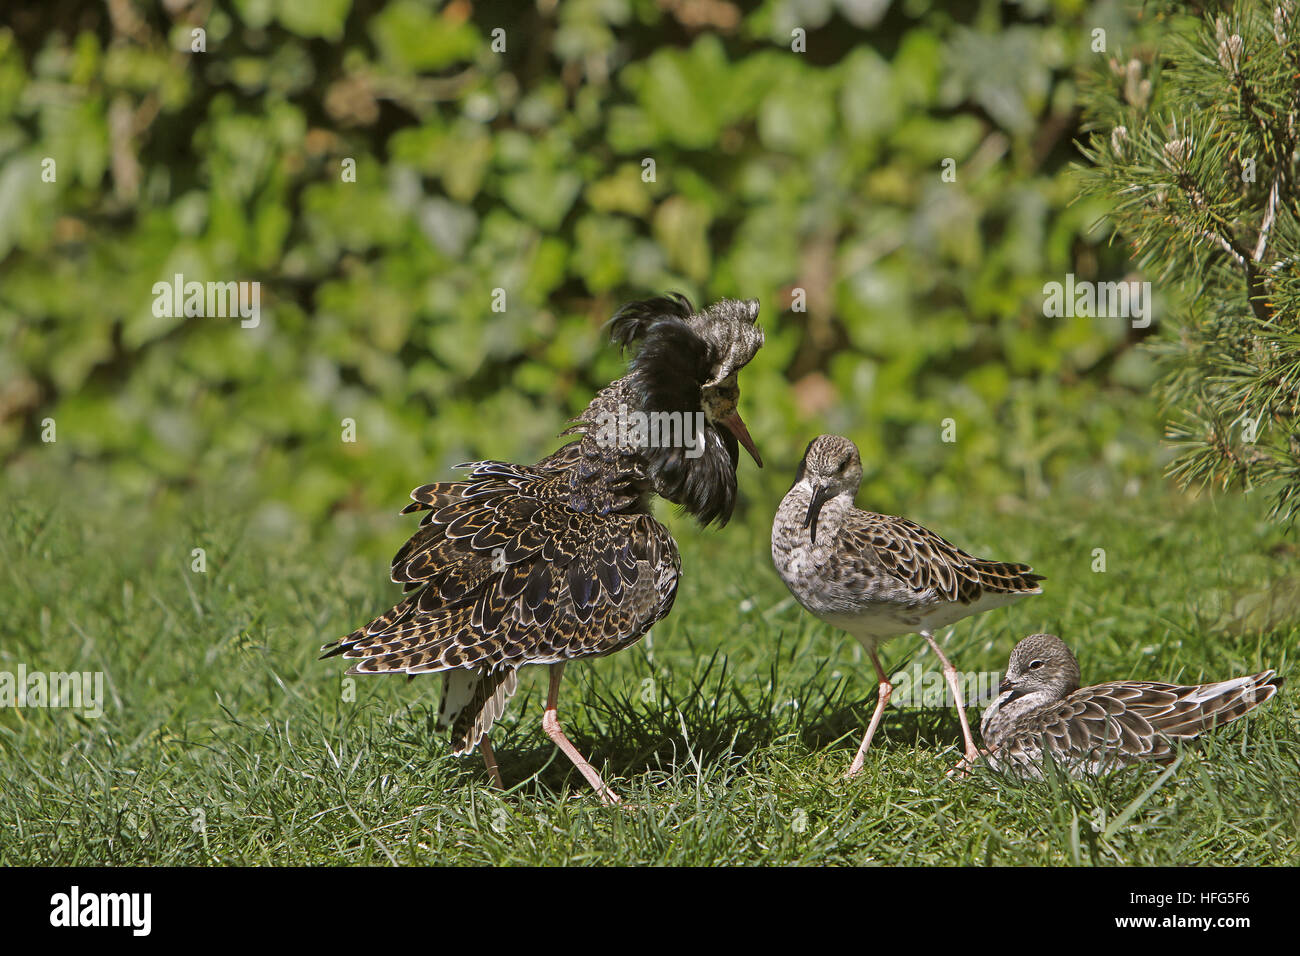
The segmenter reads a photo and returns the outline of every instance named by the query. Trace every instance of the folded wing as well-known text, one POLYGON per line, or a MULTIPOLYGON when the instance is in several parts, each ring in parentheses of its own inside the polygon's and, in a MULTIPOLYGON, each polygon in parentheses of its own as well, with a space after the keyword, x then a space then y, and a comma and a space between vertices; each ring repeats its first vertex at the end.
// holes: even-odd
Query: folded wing
POLYGON ((909 519, 866 512, 852 512, 841 532, 849 546, 841 550, 850 555, 873 555, 884 570, 916 592, 921 593, 934 589, 947 600, 971 605, 987 594, 1041 594, 1038 582, 1044 579, 1027 565, 992 561, 976 558, 941 537, 909 519))
POLYGON ((678 552, 666 529, 649 515, 574 510, 567 473, 494 462, 479 462, 465 481, 431 484, 416 489, 405 512, 425 512, 420 526, 392 561, 392 579, 407 589, 403 600, 365 626, 322 648, 324 655, 356 660, 348 674, 471 671, 485 683, 483 687, 447 683, 446 690, 464 701, 439 717, 457 728, 466 724, 465 707, 473 711, 467 731, 471 748, 501 709, 516 684, 497 672, 532 663, 557 663, 577 658, 604 655, 636 641, 672 608, 680 569, 678 552))
POLYGON ((1216 726, 1237 719, 1274 696, 1281 682, 1271 671, 1211 684, 1186 686, 1152 682, 1124 681, 1082 688, 1038 716, 1033 727, 1008 738, 998 749, 997 758, 1016 764, 1039 761, 1045 746, 1056 759, 1072 765, 1085 763, 1094 771, 1103 766, 1172 759, 1177 742, 1189 740, 1216 726))

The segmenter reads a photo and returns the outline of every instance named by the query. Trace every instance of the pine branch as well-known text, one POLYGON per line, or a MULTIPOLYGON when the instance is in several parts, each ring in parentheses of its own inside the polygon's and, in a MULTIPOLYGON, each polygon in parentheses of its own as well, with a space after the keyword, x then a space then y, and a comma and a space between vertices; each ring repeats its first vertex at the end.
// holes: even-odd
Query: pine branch
POLYGON ((1163 322, 1157 350, 1165 371, 1159 386, 1169 421, 1167 436, 1177 455, 1168 473, 1181 484, 1209 484, 1246 489, 1267 485, 1273 489, 1273 513, 1289 522, 1300 516, 1300 205, 1294 197, 1300 104, 1300 46, 1295 29, 1294 0, 1240 2, 1229 17, 1207 15, 1197 25, 1182 19, 1175 36, 1160 36, 1161 47, 1112 61, 1084 82, 1086 143, 1080 148, 1090 165, 1080 170, 1086 191, 1109 198, 1115 228, 1139 253, 1140 267, 1187 290, 1190 306, 1163 322), (1255 182, 1256 162, 1268 174, 1255 182))

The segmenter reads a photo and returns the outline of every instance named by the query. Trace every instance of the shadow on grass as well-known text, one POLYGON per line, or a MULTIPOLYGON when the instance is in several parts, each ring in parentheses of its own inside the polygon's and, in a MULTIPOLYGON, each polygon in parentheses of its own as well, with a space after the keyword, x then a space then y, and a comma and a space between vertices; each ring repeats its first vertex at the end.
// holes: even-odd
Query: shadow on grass
MULTIPOLYGON (((848 767, 877 701, 874 691, 865 701, 852 699, 864 681, 857 675, 831 678, 821 664, 813 674, 785 687, 779 669, 794 662, 778 647, 765 681, 733 679, 725 656, 714 650, 689 676, 674 672, 634 684, 604 684, 598 671, 588 670, 560 701, 559 716, 567 737, 607 777, 642 777, 648 770, 685 771, 719 763, 741 764, 747 756, 782 741, 809 752, 825 751, 848 767)), ((508 788, 532 779, 550 790, 585 789, 585 780, 541 731, 542 695, 529 690, 510 703, 515 720, 498 724, 493 733, 493 746, 508 788)), ((890 706, 873 743, 873 751, 961 749, 960 727, 954 709, 903 710, 890 706)), ((435 727, 436 708, 422 706, 411 711, 410 720, 425 741, 434 741, 432 755, 437 760, 446 734, 435 727)), ((485 774, 478 754, 464 761, 464 770, 485 774)))

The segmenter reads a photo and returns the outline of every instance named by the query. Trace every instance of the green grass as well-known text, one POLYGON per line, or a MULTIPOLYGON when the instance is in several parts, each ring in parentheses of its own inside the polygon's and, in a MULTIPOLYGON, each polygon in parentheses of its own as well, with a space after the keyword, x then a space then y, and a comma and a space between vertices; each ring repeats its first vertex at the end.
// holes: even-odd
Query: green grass
MULTIPOLYGON (((1159 769, 1128 771, 1095 781, 1022 781, 981 770, 965 781, 944 778, 956 758, 957 724, 952 710, 891 710, 860 778, 841 780, 875 699, 870 669, 853 643, 795 606, 769 564, 766 519, 776 502, 756 501, 746 518, 719 532, 699 533, 682 519, 668 519, 682 544, 685 575, 674 612, 644 644, 609 658, 569 666, 559 711, 572 737, 625 797, 624 808, 603 808, 540 731, 545 670, 531 668, 494 738, 510 792, 492 791, 478 758, 454 759, 433 727, 439 680, 358 679, 347 701, 339 661, 317 661, 317 645, 354 626, 393 597, 385 560, 415 522, 386 515, 344 519, 312 536, 270 513, 231 509, 209 494, 148 509, 109 505, 91 489, 6 492, 0 529, 0 670, 103 670, 107 702, 99 720, 66 710, 0 709, 0 864, 873 864, 1297 864, 1300 823, 1300 730, 1292 684, 1254 717, 1214 734, 1166 775, 1159 769), (194 547, 207 549, 207 573, 189 570, 194 547)), ((985 514, 922 502, 906 510, 973 551, 1032 563, 1048 577, 1043 596, 957 624, 946 643, 961 670, 1000 670, 1015 639, 1037 630, 1057 631, 1076 649, 1087 681, 1129 677, 1197 681, 1274 667, 1288 675, 1300 625, 1295 605, 1294 548, 1252 501, 1144 498, 1059 502, 985 514), (1106 573, 1092 572, 1095 548, 1106 549, 1106 573)), ((935 665, 913 636, 887 645, 886 666, 935 665)))

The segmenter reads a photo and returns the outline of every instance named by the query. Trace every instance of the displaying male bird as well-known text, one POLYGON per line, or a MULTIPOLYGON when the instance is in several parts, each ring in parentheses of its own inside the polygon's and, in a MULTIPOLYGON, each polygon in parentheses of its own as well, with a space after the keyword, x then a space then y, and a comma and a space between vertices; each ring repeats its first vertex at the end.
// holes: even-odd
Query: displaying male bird
POLYGON ((603 389, 563 434, 577 438, 533 466, 486 460, 467 464, 468 478, 419 486, 403 513, 426 512, 418 529, 392 560, 391 580, 404 585, 408 596, 366 625, 321 650, 356 661, 348 674, 444 674, 438 726, 451 728, 453 753, 466 754, 478 746, 497 786, 503 785, 487 734, 516 690, 521 665, 549 664, 550 682, 542 727, 606 803, 619 799, 564 735, 556 715, 560 680, 567 661, 605 655, 633 644, 672 609, 681 563, 675 541, 650 512, 655 494, 677 504, 704 526, 729 520, 737 495, 738 442, 762 465, 738 410, 737 375, 763 344, 756 301, 723 300, 698 313, 686 298, 676 294, 625 305, 610 322, 611 339, 620 346, 638 346, 626 375, 603 389))
POLYGON ((894 688, 876 656, 880 644, 898 636, 919 632, 937 654, 958 710, 967 761, 977 756, 955 670, 934 639, 933 632, 962 618, 1041 592, 1040 579, 1029 566, 977 559, 911 520, 855 509, 854 502, 863 475, 857 447, 847 438, 823 434, 809 443, 792 487, 779 506, 772 526, 772 556, 777 571, 799 603, 816 616, 854 636, 867 651, 880 684, 876 707, 847 777, 859 772, 894 688))
POLYGON ((981 717, 981 732, 990 764, 1030 776, 1041 776, 1045 750, 1074 776, 1091 775, 1143 761, 1165 762, 1174 759, 1176 743, 1190 740, 1212 727, 1235 720, 1271 698, 1283 682, 1273 670, 1203 685, 1180 685, 1143 681, 1117 681, 1079 689, 1080 673, 1076 657, 1061 639, 1051 634, 1034 634, 1023 639, 1013 649, 998 696, 981 717))

